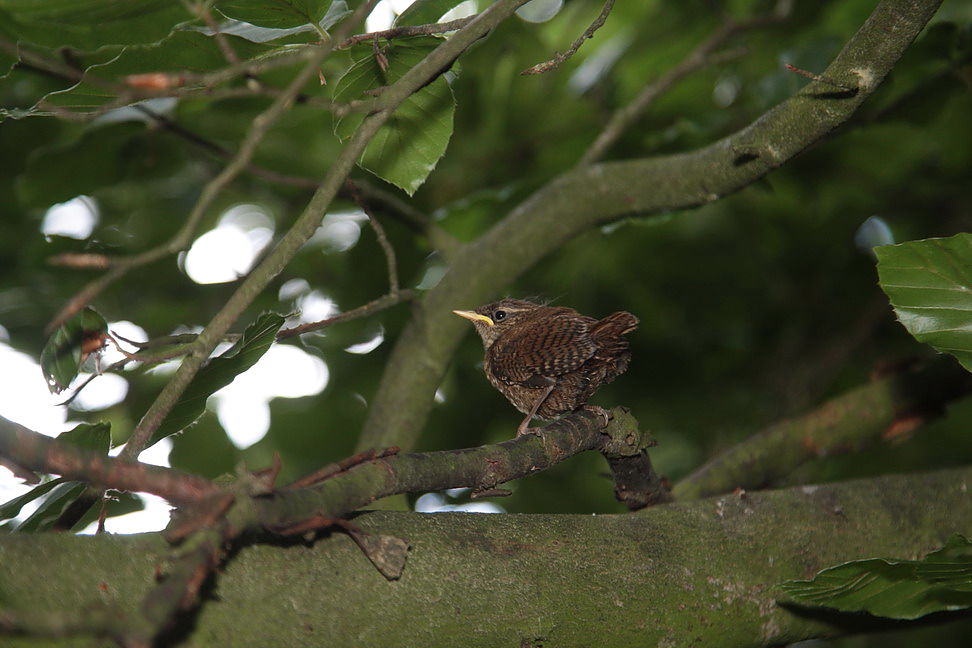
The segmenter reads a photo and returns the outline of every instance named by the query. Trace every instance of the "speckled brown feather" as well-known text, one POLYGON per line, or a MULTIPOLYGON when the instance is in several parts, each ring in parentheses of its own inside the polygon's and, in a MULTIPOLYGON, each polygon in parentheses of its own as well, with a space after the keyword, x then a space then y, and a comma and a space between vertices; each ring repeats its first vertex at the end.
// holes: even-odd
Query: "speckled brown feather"
POLYGON ((528 414, 552 384, 552 389, 535 414, 542 419, 552 419, 582 407, 601 385, 612 381, 626 370, 631 356, 627 342, 622 336, 636 329, 639 319, 627 312, 616 312, 600 320, 585 316, 570 308, 543 306, 520 300, 505 299, 477 308, 475 312, 492 318, 500 309, 508 316, 491 327, 486 322, 473 322, 485 345, 484 369, 490 382, 521 412, 528 414))

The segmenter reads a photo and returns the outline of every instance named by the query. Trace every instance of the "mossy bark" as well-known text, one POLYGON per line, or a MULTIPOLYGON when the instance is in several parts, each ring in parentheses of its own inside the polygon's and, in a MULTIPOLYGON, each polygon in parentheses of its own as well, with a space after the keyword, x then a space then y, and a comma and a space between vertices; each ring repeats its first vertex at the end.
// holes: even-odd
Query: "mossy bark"
MULTIPOLYGON (((195 619, 185 620, 185 646, 527 646, 763 646, 846 633, 862 618, 801 615, 778 605, 778 582, 807 577, 826 566, 853 559, 876 556, 915 558, 943 544, 949 532, 972 533, 972 468, 755 493, 664 505, 625 515, 492 515, 371 512, 353 520, 365 530, 404 537, 412 545, 402 579, 390 582, 379 574, 346 534, 334 533, 311 544, 297 543, 284 547, 257 544, 243 548, 220 574, 216 588, 195 619)), ((0 605, 8 611, 40 617, 81 610, 101 610, 107 604, 131 611, 154 584, 155 566, 163 563, 166 547, 157 535, 90 537, 15 534, 0 536, 0 605)), ((106 642, 80 639, 45 640, 3 637, 3 646, 102 646, 106 642)))

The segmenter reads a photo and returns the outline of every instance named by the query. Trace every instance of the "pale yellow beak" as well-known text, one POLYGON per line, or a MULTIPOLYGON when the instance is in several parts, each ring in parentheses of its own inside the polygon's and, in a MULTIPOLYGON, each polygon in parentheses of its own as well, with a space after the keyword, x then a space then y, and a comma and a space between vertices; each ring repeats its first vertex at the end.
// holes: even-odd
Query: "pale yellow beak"
POLYGON ((453 313, 471 321, 481 321, 485 323, 489 326, 494 326, 493 320, 487 316, 472 311, 454 310, 453 313))

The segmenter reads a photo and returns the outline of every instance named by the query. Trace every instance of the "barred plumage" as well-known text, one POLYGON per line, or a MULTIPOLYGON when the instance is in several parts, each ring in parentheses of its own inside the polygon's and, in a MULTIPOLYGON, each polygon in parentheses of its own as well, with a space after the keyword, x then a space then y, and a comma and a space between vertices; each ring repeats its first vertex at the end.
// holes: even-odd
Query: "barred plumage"
POLYGON ((532 418, 552 419, 582 407, 601 385, 609 383, 626 370, 631 356, 625 335, 637 327, 638 319, 627 311, 616 312, 600 320, 585 316, 570 308, 544 306, 522 300, 504 299, 470 311, 454 311, 473 322, 483 341, 485 350, 484 369, 489 380, 516 408, 527 415, 516 435, 524 434, 532 418))

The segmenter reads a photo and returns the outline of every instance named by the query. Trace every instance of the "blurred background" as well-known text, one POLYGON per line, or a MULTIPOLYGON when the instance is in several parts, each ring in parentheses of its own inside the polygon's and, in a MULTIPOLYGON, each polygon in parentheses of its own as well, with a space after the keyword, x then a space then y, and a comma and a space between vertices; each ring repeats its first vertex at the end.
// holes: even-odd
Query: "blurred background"
MULTIPOLYGON (((659 442, 652 455, 656 468, 676 481, 709 457, 781 418, 797 415, 902 360, 931 355, 898 325, 876 281, 872 246, 954 233, 972 226, 972 4, 948 0, 927 30, 851 123, 758 183, 701 209, 632 219, 584 234, 528 271, 505 295, 534 296, 598 317, 623 308, 639 316, 630 371, 594 397, 601 406, 627 405, 659 442)), ((172 363, 100 376, 68 407, 49 394, 37 363, 47 321, 97 272, 53 267, 45 260, 66 251, 124 255, 148 249, 171 236, 224 160, 129 108, 84 124, 26 112, 41 98, 73 84, 21 65, 0 80, 0 415, 52 435, 83 421, 110 421, 115 442, 122 443, 175 368, 172 363)), ((411 199, 361 169, 354 178, 396 194, 460 241, 473 241, 530 193, 576 164, 611 114, 718 28, 724 11, 741 18, 771 11, 777 2, 618 2, 603 28, 561 69, 538 77, 517 74, 567 46, 596 17, 602 2, 536 0, 461 58, 448 76, 458 103, 449 151, 411 199)), ((287 480, 351 453, 390 349, 410 310, 404 305, 274 346, 257 366, 210 399, 207 413, 191 428, 154 448, 142 458, 215 478, 237 467, 265 468, 279 452, 287 480)), ((783 64, 821 72, 873 9, 874 1, 790 2, 788 20, 742 34, 727 44, 732 59, 704 68, 670 90, 607 152, 607 160, 691 150, 739 129, 807 83, 783 64)), ((221 195, 188 252, 135 270, 93 302, 120 335, 134 340, 202 329, 265 248, 299 215, 311 192, 244 174, 221 195)), ((238 331, 265 309, 289 315, 292 323, 317 320, 358 306, 386 292, 385 260, 364 215, 351 203, 338 201, 308 244, 237 325, 238 331)), ((443 382, 418 450, 443 450, 511 438, 521 416, 487 383, 481 369, 482 347, 471 328, 443 382)), ((972 454, 972 401, 962 401, 939 420, 894 443, 805 465, 780 486, 967 464, 972 454)), ((602 457, 587 452, 541 475, 512 484, 513 497, 470 505, 477 511, 620 513, 602 457)), ((299 104, 274 126, 255 156, 258 165, 294 176, 320 179, 339 149, 330 116, 316 106, 299 104)), ((207 141, 234 151, 250 121, 271 99, 155 99, 151 109, 207 141)), ((409 220, 380 211, 406 286, 428 290, 446 270, 442 257, 409 220)), ((129 497, 116 504, 113 514, 149 507, 139 516, 109 520, 108 530, 127 532, 165 526, 166 506, 129 497)), ((465 492, 413 496, 412 505, 428 511, 470 504, 465 492)), ((385 28, 410 2, 385 0, 369 19, 368 30, 385 28)), ((0 468, 0 502, 25 490, 5 469, 0 468)), ((323 74, 330 82, 348 65, 344 52, 327 61, 323 74)), ((911 634, 875 639, 885 645, 913 645, 911 634)), ((476 2, 463 2, 450 17, 475 11, 476 2)), ((266 76, 283 84, 290 68, 266 76)), ((109 350, 103 367, 122 356, 109 350)), ((329 96, 330 85, 307 90, 329 96)), ((855 638, 845 646, 872 645, 855 638)))

